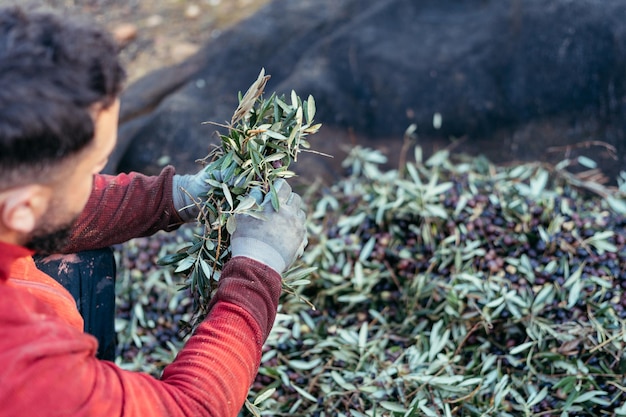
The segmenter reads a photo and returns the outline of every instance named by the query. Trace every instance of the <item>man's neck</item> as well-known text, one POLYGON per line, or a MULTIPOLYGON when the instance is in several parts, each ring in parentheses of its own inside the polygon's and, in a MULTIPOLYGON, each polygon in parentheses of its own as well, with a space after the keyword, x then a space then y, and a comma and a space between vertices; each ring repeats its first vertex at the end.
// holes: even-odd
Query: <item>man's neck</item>
POLYGON ((21 235, 21 234, 14 231, 8 230, 4 228, 0 224, 0 243, 4 243, 10 245, 20 246, 24 246, 26 242, 26 238, 21 235))

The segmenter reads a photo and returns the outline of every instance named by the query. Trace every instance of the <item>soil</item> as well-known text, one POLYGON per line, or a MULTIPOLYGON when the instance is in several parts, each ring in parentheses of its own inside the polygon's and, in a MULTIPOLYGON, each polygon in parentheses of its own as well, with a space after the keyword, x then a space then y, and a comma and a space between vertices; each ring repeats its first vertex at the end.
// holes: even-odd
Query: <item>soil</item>
POLYGON ((180 62, 194 53, 204 44, 232 25, 250 16, 270 0, 108 0, 0 0, 0 6, 21 5, 26 8, 50 8, 66 13, 94 19, 112 32, 118 39, 123 47, 121 55, 128 72, 128 84, 153 70, 180 62))

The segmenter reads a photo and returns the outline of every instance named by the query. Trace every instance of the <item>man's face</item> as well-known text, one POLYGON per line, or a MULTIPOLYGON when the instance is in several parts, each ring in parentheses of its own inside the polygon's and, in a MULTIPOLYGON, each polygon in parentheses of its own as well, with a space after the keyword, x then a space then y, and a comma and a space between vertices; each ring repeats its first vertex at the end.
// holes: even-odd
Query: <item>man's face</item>
POLYGON ((117 140, 117 129, 119 110, 119 99, 113 104, 105 109, 100 110, 94 115, 95 125, 95 135, 93 143, 80 153, 70 159, 60 174, 58 179, 49 185, 51 193, 46 213, 40 218, 38 224, 29 237, 26 247, 42 253, 52 253, 66 246, 73 224, 85 207, 92 190, 94 175, 100 172, 105 166, 117 140))

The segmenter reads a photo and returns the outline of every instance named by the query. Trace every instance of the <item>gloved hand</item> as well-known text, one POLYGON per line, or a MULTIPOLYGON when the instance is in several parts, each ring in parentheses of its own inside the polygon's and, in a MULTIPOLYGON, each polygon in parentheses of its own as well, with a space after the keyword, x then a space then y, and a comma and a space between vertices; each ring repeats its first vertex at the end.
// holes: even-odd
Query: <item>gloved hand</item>
POLYGON ((300 196, 292 192, 291 188, 285 180, 279 178, 274 184, 277 194, 280 208, 277 213, 272 206, 269 193, 261 204, 264 220, 247 215, 239 214, 235 216, 236 229, 231 238, 231 244, 232 256, 244 256, 258 261, 270 267, 280 273, 284 272, 303 252, 307 242, 305 223, 306 219, 305 213, 301 208, 302 202, 300 196))
MULTIPOLYGON (((210 178, 221 183, 223 178, 223 174, 220 170, 208 171, 204 168, 197 173, 192 175, 174 175, 173 180, 173 203, 181 218, 185 222, 190 222, 196 219, 200 211, 200 202, 198 196, 205 193, 211 185, 207 182, 210 178)), ((236 185, 236 182, 243 183, 246 178, 236 177, 232 176, 226 183, 230 186, 236 185)))
POLYGON ((185 222, 190 222, 196 219, 200 211, 198 197, 198 195, 206 192, 209 186, 206 181, 210 178, 211 172, 204 169, 202 169, 194 175, 174 175, 173 180, 173 203, 181 218, 185 222))

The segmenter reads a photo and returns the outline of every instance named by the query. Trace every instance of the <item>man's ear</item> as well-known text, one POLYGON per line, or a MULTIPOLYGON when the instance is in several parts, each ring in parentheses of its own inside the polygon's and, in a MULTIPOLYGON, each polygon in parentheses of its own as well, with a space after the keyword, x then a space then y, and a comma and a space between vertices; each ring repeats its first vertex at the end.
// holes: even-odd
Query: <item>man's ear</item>
POLYGON ((5 228, 20 234, 28 234, 32 232, 36 226, 40 217, 47 206, 47 201, 43 187, 36 185, 28 185, 5 191, 0 193, 0 218, 5 228))

